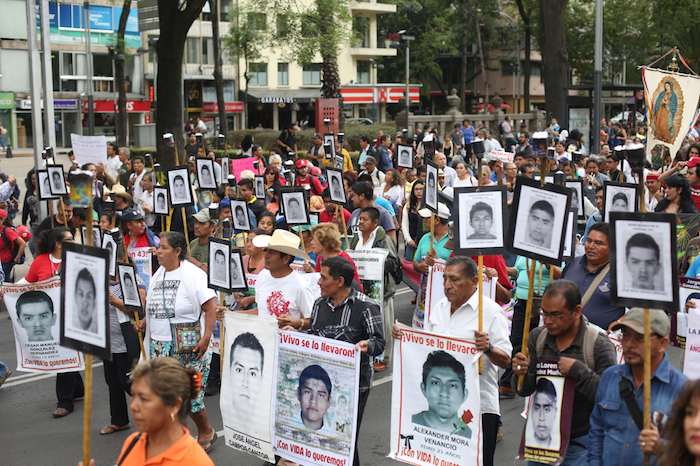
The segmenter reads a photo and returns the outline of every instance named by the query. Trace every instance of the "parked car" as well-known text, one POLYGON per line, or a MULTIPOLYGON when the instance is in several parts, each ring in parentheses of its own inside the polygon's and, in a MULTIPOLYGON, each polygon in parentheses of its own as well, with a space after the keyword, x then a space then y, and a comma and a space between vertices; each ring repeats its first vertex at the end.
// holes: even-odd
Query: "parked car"
POLYGON ((373 125, 374 123, 372 119, 366 118, 354 118, 349 120, 348 119, 347 123, 355 124, 368 125, 373 125))
MULTIPOLYGON (((630 112, 629 111, 625 111, 625 112, 618 113, 618 114, 611 118, 610 119, 610 123, 614 124, 620 121, 625 122, 628 120, 630 112)), ((636 112, 636 120, 639 122, 644 122, 645 120, 645 116, 638 112, 636 112)))

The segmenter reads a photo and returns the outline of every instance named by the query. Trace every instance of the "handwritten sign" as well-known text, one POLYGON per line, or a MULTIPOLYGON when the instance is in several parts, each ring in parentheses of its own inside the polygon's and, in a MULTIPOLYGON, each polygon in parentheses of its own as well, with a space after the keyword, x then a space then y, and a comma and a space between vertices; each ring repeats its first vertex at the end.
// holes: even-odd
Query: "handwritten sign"
POLYGON ((71 141, 76 163, 81 166, 87 163, 93 163, 98 164, 107 162, 107 144, 105 136, 83 136, 71 133, 71 141))
POLYGON ((514 158, 514 153, 504 151, 494 150, 492 151, 491 152, 491 156, 496 158, 504 162, 513 162, 514 158))

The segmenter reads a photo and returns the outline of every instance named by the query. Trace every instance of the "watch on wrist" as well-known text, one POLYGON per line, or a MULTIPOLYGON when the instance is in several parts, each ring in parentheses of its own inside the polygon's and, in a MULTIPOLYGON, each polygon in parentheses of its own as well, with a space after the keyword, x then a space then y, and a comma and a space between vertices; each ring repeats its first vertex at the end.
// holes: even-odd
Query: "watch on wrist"
POLYGON ((489 354, 493 353, 494 349, 493 345, 490 344, 488 350, 484 352, 486 353, 484 354, 489 354))

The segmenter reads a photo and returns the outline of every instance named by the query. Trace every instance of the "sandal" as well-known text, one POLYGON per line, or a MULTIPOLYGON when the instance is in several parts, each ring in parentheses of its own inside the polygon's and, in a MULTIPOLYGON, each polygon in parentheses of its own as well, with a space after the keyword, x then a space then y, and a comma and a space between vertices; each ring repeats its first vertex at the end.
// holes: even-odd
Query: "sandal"
POLYGON ((218 438, 218 436, 216 432, 215 431, 213 438, 210 440, 198 443, 204 448, 205 453, 209 454, 210 450, 212 449, 213 445, 218 438))
POLYGON ((100 435, 106 435, 111 434, 116 432, 130 429, 130 425, 129 424, 120 427, 115 425, 110 425, 104 428, 100 431, 100 435))

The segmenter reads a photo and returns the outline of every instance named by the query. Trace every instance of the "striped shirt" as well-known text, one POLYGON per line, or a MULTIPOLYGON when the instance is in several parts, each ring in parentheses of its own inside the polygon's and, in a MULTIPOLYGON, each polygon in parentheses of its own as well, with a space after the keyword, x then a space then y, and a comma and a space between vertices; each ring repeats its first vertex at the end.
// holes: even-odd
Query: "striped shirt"
POLYGON ((330 339, 356 344, 361 341, 366 340, 368 344, 367 354, 361 354, 360 381, 359 388, 360 392, 371 389, 373 373, 373 357, 380 355, 384 351, 385 343, 383 320, 379 306, 376 302, 358 291, 352 290, 349 296, 337 306, 333 306, 332 297, 322 297, 317 299, 314 304, 311 315, 311 327, 308 333, 330 339))

